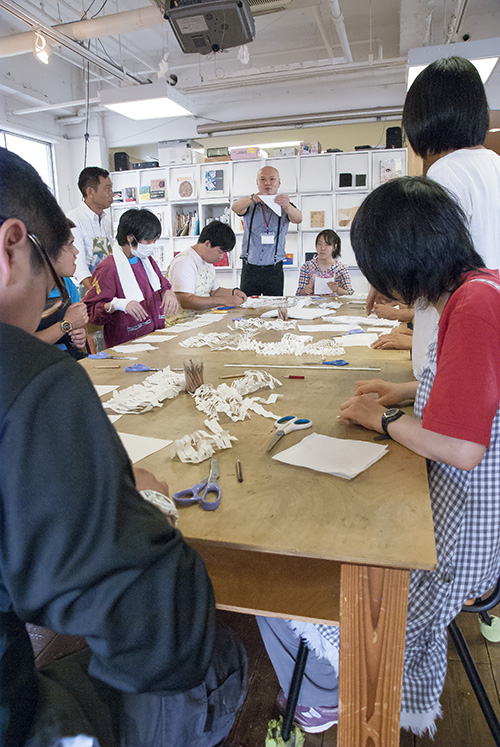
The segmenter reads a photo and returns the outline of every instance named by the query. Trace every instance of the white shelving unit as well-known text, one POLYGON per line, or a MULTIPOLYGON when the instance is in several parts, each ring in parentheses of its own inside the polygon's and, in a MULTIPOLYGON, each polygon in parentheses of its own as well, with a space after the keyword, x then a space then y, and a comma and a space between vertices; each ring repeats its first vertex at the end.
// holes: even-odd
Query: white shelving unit
POLYGON ((227 266, 218 267, 223 285, 237 285, 241 266, 240 256, 243 227, 241 219, 230 210, 230 204, 240 197, 256 192, 256 174, 263 165, 275 166, 280 173, 281 184, 279 191, 289 195, 291 200, 303 212, 303 222, 298 226, 290 224, 286 243, 287 261, 285 265, 285 293, 294 294, 298 279, 298 268, 315 253, 315 236, 323 229, 332 228, 339 234, 342 243, 341 260, 348 266, 356 289, 364 289, 365 282, 357 268, 349 237, 350 225, 357 209, 369 192, 385 180, 407 173, 407 149, 372 150, 227 162, 167 166, 150 169, 115 172, 111 174, 116 199, 111 208, 111 216, 114 230, 123 211, 133 207, 146 207, 157 215, 162 225, 161 237, 158 242, 156 258, 161 269, 165 271, 174 255, 193 244, 203 227, 213 219, 229 222, 236 234, 236 249, 223 259, 227 266), (183 228, 187 235, 179 235, 183 228))

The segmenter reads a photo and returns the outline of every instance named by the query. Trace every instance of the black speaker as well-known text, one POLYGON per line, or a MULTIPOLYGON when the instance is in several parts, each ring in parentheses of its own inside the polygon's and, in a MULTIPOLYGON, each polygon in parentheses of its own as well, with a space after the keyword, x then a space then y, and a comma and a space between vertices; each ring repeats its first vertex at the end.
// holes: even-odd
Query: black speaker
POLYGON ((129 155, 125 152, 116 152, 114 155, 114 170, 117 171, 130 170, 130 162, 129 155))
POLYGON ((401 127, 388 127, 386 131, 386 149, 395 148, 402 148, 402 132, 401 127))

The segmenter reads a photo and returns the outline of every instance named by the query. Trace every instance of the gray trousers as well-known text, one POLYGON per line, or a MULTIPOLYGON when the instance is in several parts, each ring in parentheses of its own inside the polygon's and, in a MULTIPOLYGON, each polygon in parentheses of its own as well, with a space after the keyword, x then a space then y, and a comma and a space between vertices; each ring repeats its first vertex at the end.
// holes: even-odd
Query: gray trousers
MULTIPOLYGON (((297 655, 300 640, 291 628, 287 620, 275 618, 257 616, 256 618, 264 644, 277 676, 281 687, 287 698, 297 655)), ((333 706, 338 705, 338 681, 334 668, 326 659, 319 658, 315 652, 309 650, 307 661, 298 700, 299 704, 306 707, 333 706)))
POLYGON ((90 676, 87 671, 91 651, 85 649, 53 662, 39 672, 39 701, 34 723, 25 747, 76 747, 80 741, 70 739, 82 735, 95 738, 91 747, 197 747, 212 747, 226 737, 232 727, 236 714, 244 699, 246 687, 246 653, 233 631, 218 624, 212 663, 202 684, 186 692, 178 694, 132 694, 119 692, 90 676))

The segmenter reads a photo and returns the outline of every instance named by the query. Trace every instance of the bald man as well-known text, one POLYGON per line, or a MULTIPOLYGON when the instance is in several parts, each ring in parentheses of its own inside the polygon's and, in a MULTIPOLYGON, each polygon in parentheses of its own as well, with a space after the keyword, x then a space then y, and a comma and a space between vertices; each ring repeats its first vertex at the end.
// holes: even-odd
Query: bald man
POLYGON ((242 197, 233 203, 232 210, 244 219, 244 231, 241 256, 243 264, 240 285, 241 290, 248 295, 282 296, 284 287, 283 261, 285 257, 285 248, 286 236, 290 222, 297 224, 302 222, 302 214, 291 202, 286 194, 277 194, 281 183, 278 170, 274 167, 266 166, 259 170, 257 177, 258 192, 247 197, 242 197), (280 216, 260 198, 266 196, 275 196, 274 203, 282 209, 280 216))

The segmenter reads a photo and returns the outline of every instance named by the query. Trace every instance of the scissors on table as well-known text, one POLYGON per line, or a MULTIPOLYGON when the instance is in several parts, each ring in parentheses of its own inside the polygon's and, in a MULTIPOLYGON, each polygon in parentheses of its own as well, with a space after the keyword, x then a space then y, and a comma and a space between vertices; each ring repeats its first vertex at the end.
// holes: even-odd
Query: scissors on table
POLYGON ((279 440, 286 434, 295 430, 303 429, 311 427, 312 421, 306 418, 298 418, 294 415, 287 415, 277 420, 275 424, 277 431, 276 433, 267 446, 266 452, 270 451, 279 440))
POLYGON ((137 363, 126 367, 124 372, 140 372, 155 371, 159 371, 163 369, 158 368, 154 368, 144 364, 137 363))
POLYGON ((88 355, 88 359, 95 359, 99 360, 104 359, 131 360, 137 360, 137 356, 124 356, 112 355, 104 351, 88 355))
POLYGON ((211 458, 211 469, 208 477, 199 483, 195 484, 191 487, 173 494, 174 501, 180 506, 189 506, 199 502, 202 508, 208 511, 212 511, 218 508, 221 500, 221 490, 217 483, 219 475, 219 467, 217 457, 211 458), (207 500, 208 494, 212 494, 216 497, 212 500, 207 500))

